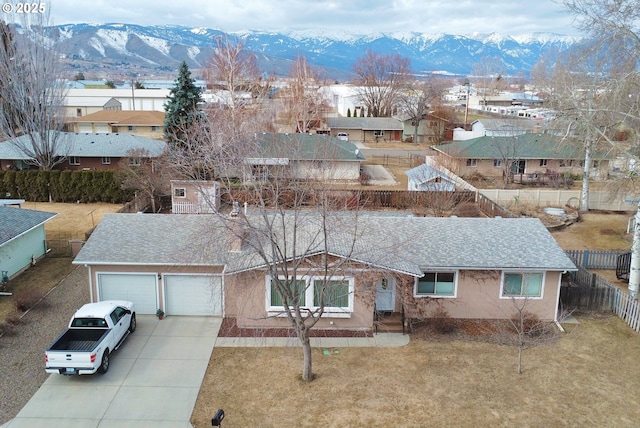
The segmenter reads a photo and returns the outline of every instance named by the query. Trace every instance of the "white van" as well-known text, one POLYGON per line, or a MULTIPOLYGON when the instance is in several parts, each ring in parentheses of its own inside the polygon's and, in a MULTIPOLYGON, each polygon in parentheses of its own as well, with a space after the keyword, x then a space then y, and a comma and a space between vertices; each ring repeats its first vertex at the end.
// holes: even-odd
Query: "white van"
POLYGON ((337 133, 336 137, 341 140, 346 141, 348 141, 348 133, 337 133))

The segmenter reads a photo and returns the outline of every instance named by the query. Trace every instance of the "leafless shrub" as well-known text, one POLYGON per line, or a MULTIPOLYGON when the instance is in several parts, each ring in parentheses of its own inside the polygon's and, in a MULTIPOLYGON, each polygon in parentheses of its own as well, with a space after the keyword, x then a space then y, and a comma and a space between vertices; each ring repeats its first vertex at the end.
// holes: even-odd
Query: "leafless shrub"
POLYGON ((455 214, 459 217, 480 217, 481 212, 479 207, 476 203, 470 202, 463 202, 456 206, 455 210, 455 214))
POLYGON ((20 313, 16 312, 12 312, 5 317, 5 323, 12 324, 10 325, 16 326, 20 324, 21 322, 21 318, 20 313))
POLYGON ((27 289, 16 292, 14 295, 14 304, 16 308, 20 311, 24 312, 28 310, 34 306, 42 299, 43 295, 42 291, 31 289, 27 289))
POLYGON ((437 333, 444 334, 449 334, 455 332, 457 328, 455 319, 451 318, 447 310, 441 307, 435 309, 429 322, 430 324, 437 333))
POLYGON ((2 321, 4 322, 0 322, 0 335, 2 335, 13 336, 17 334, 18 330, 18 329, 17 325, 12 324, 6 321, 2 321))
POLYGON ((370 176, 372 175, 362 172, 360 175, 359 180, 361 185, 369 185, 372 177, 370 176))

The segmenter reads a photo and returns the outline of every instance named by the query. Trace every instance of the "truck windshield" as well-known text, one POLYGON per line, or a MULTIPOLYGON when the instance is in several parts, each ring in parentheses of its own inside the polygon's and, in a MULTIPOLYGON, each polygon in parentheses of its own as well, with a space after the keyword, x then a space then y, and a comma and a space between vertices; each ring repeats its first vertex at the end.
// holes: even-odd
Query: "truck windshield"
POLYGON ((99 318, 75 318, 72 322, 71 327, 108 327, 107 323, 105 319, 99 318))

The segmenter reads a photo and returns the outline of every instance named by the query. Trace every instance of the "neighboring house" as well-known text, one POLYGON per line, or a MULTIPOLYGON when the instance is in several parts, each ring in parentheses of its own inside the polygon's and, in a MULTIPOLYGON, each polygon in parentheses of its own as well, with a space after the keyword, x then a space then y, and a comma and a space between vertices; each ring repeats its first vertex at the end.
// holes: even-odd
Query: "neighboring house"
POLYGON ((408 177, 408 190, 413 191, 455 191, 455 181, 443 172, 426 164, 422 164, 405 172, 408 177))
POLYGON ((65 100, 65 116, 68 118, 79 117, 105 110, 121 110, 164 111, 164 106, 170 93, 170 89, 90 89, 77 89, 73 88, 67 90, 65 100))
POLYGON ((14 207, 10 207, 0 202, 0 283, 12 278, 42 258, 46 254, 47 246, 44 224, 58 214, 14 207))
MULTIPOLYGON (((164 141, 127 134, 75 133, 60 133, 56 153, 57 157, 66 158, 55 168, 65 170, 108 169, 116 169, 121 159, 131 157, 130 162, 134 165, 142 161, 140 157, 132 158, 131 154, 145 152, 149 158, 158 157, 165 152, 167 145, 164 141)), ((0 166, 1 170, 12 169, 22 170, 31 168, 30 157, 19 147, 31 147, 31 141, 27 135, 0 142, 0 166)))
POLYGON ((360 165, 366 158, 353 143, 324 135, 314 134, 286 133, 264 133, 256 135, 259 153, 248 155, 245 160, 247 167, 242 176, 243 179, 265 180, 271 178, 283 178, 316 180, 347 181, 358 180, 360 176, 360 165))
POLYGON ((213 213, 218 211, 220 206, 220 184, 214 181, 192 180, 171 180, 172 213, 177 214, 194 214, 213 213))
POLYGON ((403 123, 399 120, 395 118, 367 117, 328 117, 327 124, 330 130, 330 135, 334 137, 341 133, 347 133, 349 137, 349 141, 355 142, 368 143, 395 141, 402 141, 404 128, 403 123))
POLYGON ((476 120, 471 123, 471 130, 467 131, 462 128, 455 128, 453 131, 453 141, 466 140, 485 136, 496 137, 507 137, 525 134, 526 133, 539 133, 541 129, 541 125, 539 121, 528 119, 504 118, 506 119, 480 119, 476 120))
POLYGON ((80 133, 123 133, 158 139, 164 139, 164 127, 165 113, 158 111, 134 111, 112 110, 104 110, 72 119, 73 132, 80 133))
POLYGON ((416 143, 430 143, 435 144, 441 142, 450 123, 448 120, 439 117, 431 113, 429 113, 418 119, 408 116, 410 115, 405 114, 398 116, 397 119, 401 121, 403 126, 403 135, 402 139, 405 141, 411 141, 416 133, 416 124, 417 126, 417 139, 416 143))
MULTIPOLYGON (((506 137, 480 137, 468 140, 451 142, 432 147, 438 152, 440 164, 444 165, 459 176, 466 177, 478 174, 487 177, 503 177, 503 162, 512 162, 511 171, 515 177, 524 180, 534 180, 537 174, 558 174, 566 173, 574 175, 582 175, 583 171, 584 149, 567 143, 561 143, 560 138, 550 133, 535 134, 529 133, 506 137)), ((593 179, 605 179, 608 175, 610 168, 610 162, 615 158, 613 154, 596 152, 593 156, 592 175, 593 179)))
MULTIPOLYGON (((409 317, 426 316, 441 307, 453 318, 482 319, 504 319, 512 316, 520 306, 543 320, 556 320, 558 316, 559 292, 563 273, 577 269, 540 220, 532 218, 447 218, 395 216, 363 212, 356 221, 346 213, 332 218, 328 235, 318 234, 319 217, 299 226, 295 244, 290 234, 276 228, 281 222, 273 222, 278 247, 286 252, 279 256, 291 259, 294 246, 316 249, 304 253, 298 272, 298 285, 305 288, 302 305, 312 308, 318 305, 317 294, 325 262, 334 267, 347 256, 349 261, 329 278, 331 290, 336 299, 328 306, 316 329, 369 331, 374 327, 375 313, 404 312, 409 317), (309 239, 313 239, 314 247, 306 247, 309 239)), ((159 307, 168 315, 203 315, 233 317, 240 328, 276 328, 289 327, 279 296, 272 290, 269 269, 254 249, 264 236, 261 232, 237 234, 243 220, 252 224, 268 220, 259 215, 231 218, 211 215, 107 214, 72 263, 88 267, 91 301, 121 299, 133 301, 139 314, 153 314, 159 307)))

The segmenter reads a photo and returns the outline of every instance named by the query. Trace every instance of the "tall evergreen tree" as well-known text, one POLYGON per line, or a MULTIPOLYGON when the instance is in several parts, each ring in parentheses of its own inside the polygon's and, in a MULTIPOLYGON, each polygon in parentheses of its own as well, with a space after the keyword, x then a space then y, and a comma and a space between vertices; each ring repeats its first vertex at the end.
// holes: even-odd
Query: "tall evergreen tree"
POLYGON ((178 76, 169 96, 165 108, 166 113, 164 125, 164 133, 169 143, 181 147, 185 147, 189 145, 189 139, 190 132, 198 115, 198 104, 203 102, 201 94, 202 90, 195 85, 195 79, 191 78, 191 73, 185 61, 180 64, 178 76))

